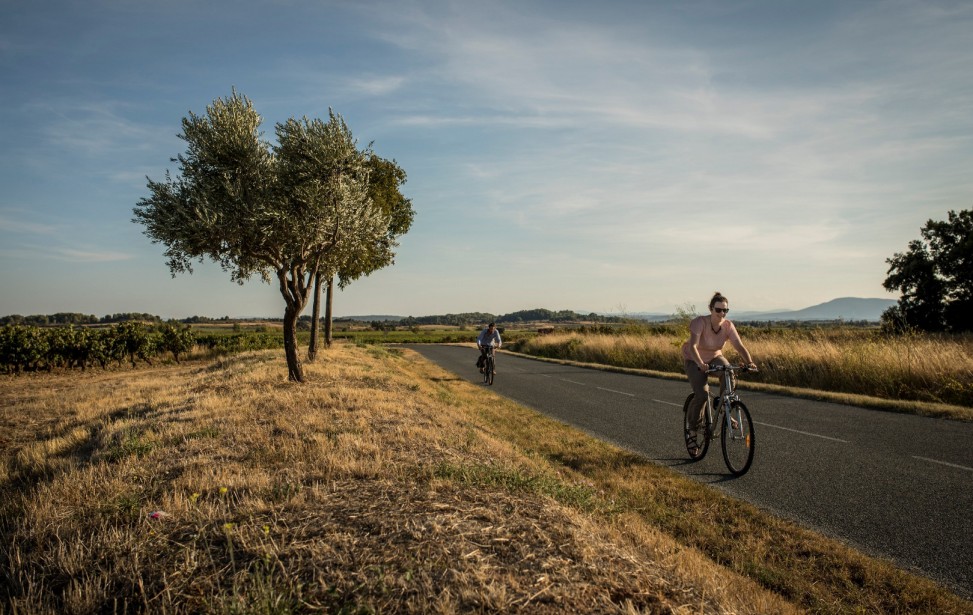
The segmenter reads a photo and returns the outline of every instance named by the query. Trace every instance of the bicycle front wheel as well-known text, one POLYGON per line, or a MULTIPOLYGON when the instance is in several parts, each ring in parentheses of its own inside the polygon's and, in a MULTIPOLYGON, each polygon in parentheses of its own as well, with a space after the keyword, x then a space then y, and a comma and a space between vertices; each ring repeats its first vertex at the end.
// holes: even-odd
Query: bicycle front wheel
POLYGON ((684 419, 684 432, 687 451, 691 459, 696 460, 702 459, 707 453, 710 441, 709 434, 709 430, 706 425, 706 408, 703 409, 703 418, 698 425, 696 430, 691 430, 693 419, 689 415, 688 410, 694 398, 694 394, 690 393, 684 403, 683 409, 684 419))
POLYGON ((732 401, 730 409, 731 425, 724 425, 721 437, 722 449, 725 462, 731 473, 735 476, 741 476, 749 470, 754 458, 755 446, 754 428, 749 411, 745 404, 740 401, 732 401))
POLYGON ((486 358, 485 364, 484 377, 484 382, 488 385, 492 385, 494 381, 494 375, 495 361, 494 357, 491 355, 486 358))

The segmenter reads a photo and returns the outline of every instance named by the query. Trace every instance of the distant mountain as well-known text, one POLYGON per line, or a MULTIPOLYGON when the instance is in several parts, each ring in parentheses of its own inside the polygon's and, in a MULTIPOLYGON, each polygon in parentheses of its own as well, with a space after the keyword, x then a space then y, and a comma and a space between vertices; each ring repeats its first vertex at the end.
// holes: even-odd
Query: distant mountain
MULTIPOLYGON (((666 321, 672 318, 672 314, 668 314, 644 312, 638 312, 634 313, 627 313, 623 315, 627 318, 631 318, 655 322, 659 322, 666 321)), ((619 315, 617 314, 606 314, 604 315, 619 315)))
POLYGON ((798 310, 764 313, 755 312, 749 313, 738 313, 733 315, 733 320, 774 321, 784 321, 788 320, 801 321, 817 320, 824 321, 844 320, 849 321, 867 321, 878 322, 883 312, 898 302, 894 300, 871 298, 860 298, 847 297, 836 299, 820 304, 798 310))
MULTIPOLYGON (((883 312, 898 302, 886 299, 844 297, 798 310, 791 310, 768 312, 749 311, 731 312, 733 321, 863 321, 878 322, 883 312)), ((538 309, 497 316, 486 314, 467 314, 461 315, 471 322, 479 323, 492 318, 499 323, 538 320, 559 320, 553 317, 563 316, 568 319, 583 319, 585 314, 593 314, 589 312, 553 312, 538 309)), ((400 321, 405 317, 386 315, 369 315, 367 316, 346 316, 335 320, 350 320, 366 322, 381 321, 400 321)), ((671 318, 672 314, 641 312, 624 314, 628 318, 634 318, 654 322, 666 321, 671 318)), ((450 315, 439 317, 419 317, 421 321, 445 318, 450 315)), ((619 314, 600 313, 597 315, 616 318, 619 314)))
MULTIPOLYGON (((730 312, 733 321, 834 321, 838 320, 879 322, 883 311, 897 303, 893 300, 870 298, 859 298, 847 297, 836 299, 820 304, 798 310, 788 310, 767 312, 749 311, 730 312)), ((654 322, 669 320, 672 315, 657 313, 633 313, 626 316, 654 322)))

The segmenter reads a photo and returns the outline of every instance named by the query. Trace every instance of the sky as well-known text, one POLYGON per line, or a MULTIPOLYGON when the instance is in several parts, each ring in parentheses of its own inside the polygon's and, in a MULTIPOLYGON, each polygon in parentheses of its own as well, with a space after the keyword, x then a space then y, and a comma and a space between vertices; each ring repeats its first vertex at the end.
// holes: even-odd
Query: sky
POLYGON ((249 98, 263 118, 264 139, 273 142, 275 124, 293 117, 327 118, 329 107, 345 119, 359 143, 398 163, 409 177, 401 189, 417 213, 411 231, 400 238, 395 263, 335 294, 335 314, 416 316, 468 312, 503 314, 532 308, 623 313, 704 309, 714 290, 722 291, 737 310, 799 309, 840 297, 898 298, 883 288, 891 255, 905 251, 926 222, 973 205, 973 3, 965 1, 792 1, 340 0, 165 0, 0 0, 0 315, 152 313, 163 317, 283 317, 284 302, 277 287, 255 278, 240 287, 212 261, 172 278, 160 244, 152 244, 132 218, 134 205, 149 194, 145 183, 179 171, 171 159, 185 151, 180 120, 236 90, 249 98))

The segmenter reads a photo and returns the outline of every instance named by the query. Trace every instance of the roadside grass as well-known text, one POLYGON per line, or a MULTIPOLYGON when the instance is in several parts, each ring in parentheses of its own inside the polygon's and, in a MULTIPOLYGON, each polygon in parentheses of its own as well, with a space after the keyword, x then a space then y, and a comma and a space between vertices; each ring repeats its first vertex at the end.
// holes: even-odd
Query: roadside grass
POLYGON ((209 361, 147 368, 124 373, 38 374, 0 379, 0 609, 13 613, 92 613, 137 611, 179 613, 407 612, 578 613, 973 613, 973 606, 932 583, 821 537, 499 397, 404 350, 339 343, 306 368, 308 384, 284 382, 280 351, 257 351, 209 361))
MULTIPOLYGON (((785 334, 757 332, 744 340, 762 371, 740 380, 742 387, 882 409, 973 421, 973 337, 921 335, 890 338, 867 332, 809 329, 785 334)), ((615 335, 569 332, 533 337, 510 345, 511 350, 534 357, 636 370, 658 376, 684 378, 680 349, 684 339, 673 334, 615 335)), ((731 361, 739 359, 729 345, 727 355, 731 361)))
POLYGON ((492 404, 475 386, 448 377, 419 361, 385 349, 341 344, 307 367, 308 385, 283 382, 279 351, 260 351, 204 362, 142 369, 126 373, 36 374, 0 380, 3 463, 0 467, 0 601, 12 613, 89 613, 137 611, 184 613, 401 612, 424 613, 487 612, 543 613, 796 612, 786 602, 709 562, 703 555, 658 536, 662 557, 621 542, 596 512, 613 506, 590 485, 564 480, 550 464, 524 456, 486 431, 477 418, 478 408, 492 404), (742 585, 748 598, 726 596, 711 584, 742 585), (706 574, 686 578, 679 563, 690 561, 706 574))
POLYGON ((930 581, 904 572, 889 562, 869 557, 836 541, 769 514, 619 448, 591 438, 570 427, 552 422, 539 428, 536 417, 527 417, 522 424, 512 424, 508 413, 500 410, 482 414, 501 438, 507 439, 530 456, 538 456, 561 467, 566 476, 588 481, 600 491, 609 494, 616 507, 611 517, 617 525, 632 519, 639 527, 646 525, 685 545, 703 552, 715 562, 752 579, 801 608, 813 613, 973 613, 973 606, 930 581))

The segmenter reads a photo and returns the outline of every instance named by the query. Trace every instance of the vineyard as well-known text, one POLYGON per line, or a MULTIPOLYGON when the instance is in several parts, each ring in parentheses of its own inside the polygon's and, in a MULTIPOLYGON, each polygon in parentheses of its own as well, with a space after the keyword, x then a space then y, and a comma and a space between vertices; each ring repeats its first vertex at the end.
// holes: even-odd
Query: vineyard
POLYGON ((245 332, 200 334, 187 326, 169 323, 149 326, 141 322, 128 321, 108 327, 42 327, 27 325, 8 325, 0 327, 0 373, 15 373, 61 369, 85 369, 98 366, 105 369, 129 362, 134 368, 139 361, 150 364, 155 360, 173 358, 177 363, 197 348, 203 349, 213 354, 228 354, 245 351, 281 347, 283 342, 279 334, 245 332))

